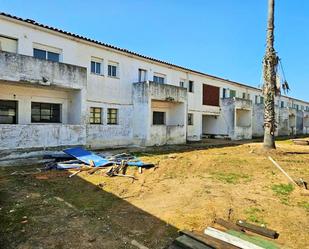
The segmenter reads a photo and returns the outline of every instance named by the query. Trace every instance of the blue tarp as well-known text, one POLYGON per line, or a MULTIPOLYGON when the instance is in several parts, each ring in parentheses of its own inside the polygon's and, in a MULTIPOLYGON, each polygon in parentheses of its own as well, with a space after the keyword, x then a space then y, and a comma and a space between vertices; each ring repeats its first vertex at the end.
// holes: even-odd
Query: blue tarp
POLYGON ((72 148, 64 150, 65 153, 70 155, 89 165, 91 164, 91 161, 93 161, 95 167, 103 166, 111 163, 110 161, 105 158, 99 156, 80 147, 75 147, 77 148, 72 148))

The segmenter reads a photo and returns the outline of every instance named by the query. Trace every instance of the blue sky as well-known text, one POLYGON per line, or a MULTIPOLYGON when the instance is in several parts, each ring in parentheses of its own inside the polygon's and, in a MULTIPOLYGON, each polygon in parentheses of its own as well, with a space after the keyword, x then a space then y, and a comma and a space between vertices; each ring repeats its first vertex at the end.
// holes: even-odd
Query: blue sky
MULTIPOLYGON (((0 0, 0 11, 5 12, 25 18, 29 18, 48 25, 53 26, 143 54, 203 72, 254 86, 261 85, 262 60, 265 48, 267 9, 267 0, 185 0, 95 0, 87 1, 55 0, 51 1, 33 0, 0 0)), ((276 22, 275 47, 282 61, 286 77, 292 90, 288 95, 309 101, 309 0, 276 0, 276 22)))

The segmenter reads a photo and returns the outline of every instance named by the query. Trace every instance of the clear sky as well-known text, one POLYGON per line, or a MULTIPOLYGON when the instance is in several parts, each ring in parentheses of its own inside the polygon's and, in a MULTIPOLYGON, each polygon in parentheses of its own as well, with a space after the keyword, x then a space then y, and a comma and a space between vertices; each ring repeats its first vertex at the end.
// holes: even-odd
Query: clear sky
MULTIPOLYGON (((267 9, 267 0, 142 0, 93 0, 89 1, 81 0, 55 0, 51 1, 37 0, 0 0, 0 11, 5 12, 25 18, 33 19, 41 23, 56 27, 146 55, 210 74, 258 87, 261 83, 262 60, 265 48, 267 9)), ((286 77, 292 90, 288 95, 309 101, 309 0, 276 0, 276 13, 275 47, 282 61, 286 77)))

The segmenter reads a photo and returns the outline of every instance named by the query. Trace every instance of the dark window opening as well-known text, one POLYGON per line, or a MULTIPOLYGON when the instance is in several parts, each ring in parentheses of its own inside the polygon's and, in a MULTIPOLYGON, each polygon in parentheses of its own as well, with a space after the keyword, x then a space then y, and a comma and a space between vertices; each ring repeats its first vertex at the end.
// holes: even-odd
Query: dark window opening
POLYGON ((188 113, 188 125, 193 125, 193 114, 192 113, 188 113))
POLYGON ((17 122, 17 101, 14 101, 0 100, 0 124, 16 124, 17 122))
POLYGON ((165 123, 165 112, 158 112, 154 111, 153 114, 153 125, 164 125, 165 123))
POLYGON ((164 84, 165 79, 164 78, 164 77, 157 76, 153 76, 153 80, 155 83, 164 84))
POLYGON ((92 107, 90 109, 90 124, 101 124, 102 122, 102 108, 92 107))
POLYGON ((117 66, 113 65, 108 65, 108 76, 115 77, 117 77, 117 66))
POLYGON ((60 123, 61 121, 60 117, 61 111, 61 105, 59 104, 44 103, 32 102, 31 105, 31 122, 34 123, 60 123))
POLYGON ((193 92, 194 88, 194 82, 193 81, 189 81, 189 86, 188 90, 189 92, 193 92))
POLYGON ((118 109, 115 109, 109 108, 107 112, 107 124, 114 124, 112 125, 118 124, 118 109))
POLYGON ((47 51, 39 49, 34 48, 33 51, 33 56, 36 58, 40 59, 47 60, 55 62, 59 62, 60 58, 60 55, 57 53, 47 51))

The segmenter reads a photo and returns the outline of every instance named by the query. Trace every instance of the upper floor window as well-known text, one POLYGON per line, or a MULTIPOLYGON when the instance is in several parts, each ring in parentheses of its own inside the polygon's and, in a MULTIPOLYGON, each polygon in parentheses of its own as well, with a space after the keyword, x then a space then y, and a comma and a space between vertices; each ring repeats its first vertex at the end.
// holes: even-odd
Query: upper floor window
POLYGON ((184 80, 180 80, 179 85, 181 87, 185 87, 185 81, 184 80))
POLYGON ((109 62, 108 65, 108 76, 113 77, 118 77, 119 64, 115 62, 109 62))
POLYGON ((285 105, 284 101, 281 101, 281 108, 284 108, 285 106, 285 105))
POLYGON ((10 38, 3 36, 0 35, 0 51, 10 52, 15 53, 17 53, 17 39, 10 38))
POLYGON ((4 100, 0 100, 0 124, 16 124, 17 122, 17 101, 4 100))
POLYGON ((189 82, 188 91, 192 93, 194 90, 194 82, 190 80, 189 82))
POLYGON ((102 67, 103 63, 103 60, 101 59, 92 57, 91 60, 91 73, 101 75, 103 74, 102 70, 103 66, 102 67))
POLYGON ((114 125, 118 124, 118 109, 110 108, 107 111, 107 124, 114 125))
POLYGON ((235 97, 236 97, 236 91, 234 90, 230 90, 230 98, 235 97))
POLYGON ((32 102, 31 105, 31 122, 36 123, 60 123, 61 121, 61 104, 46 103, 32 102))
POLYGON ((61 51, 60 49, 44 45, 35 43, 33 45, 33 55, 35 58, 52 61, 54 62, 58 62, 60 61, 60 57, 61 51))
POLYGON ((202 104, 205 105, 215 106, 219 106, 220 90, 220 88, 215 86, 204 84, 203 85, 202 100, 202 104))
POLYGON ((94 107, 90 107, 90 120, 89 118, 90 124, 102 124, 102 108, 94 107))
POLYGON ((260 104, 264 104, 264 97, 262 96, 260 96, 260 104))
POLYGON ((147 70, 143 69, 138 69, 138 82, 143 82, 147 81, 147 70))
POLYGON ((153 81, 156 83, 163 84, 165 83, 165 75, 161 74, 155 73, 153 77, 153 81))
POLYGON ((228 89, 224 88, 222 90, 222 96, 223 100, 225 98, 227 98, 227 90, 228 89))

